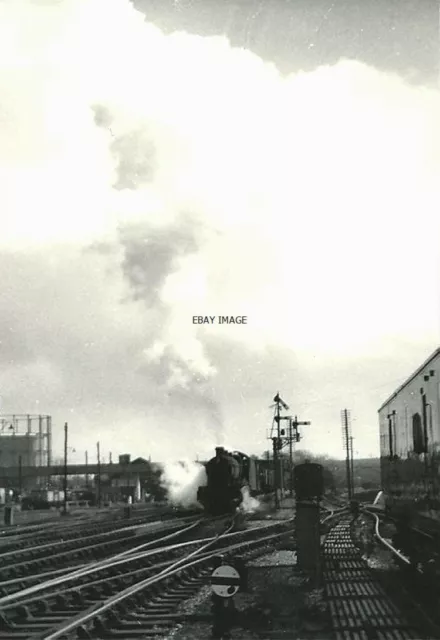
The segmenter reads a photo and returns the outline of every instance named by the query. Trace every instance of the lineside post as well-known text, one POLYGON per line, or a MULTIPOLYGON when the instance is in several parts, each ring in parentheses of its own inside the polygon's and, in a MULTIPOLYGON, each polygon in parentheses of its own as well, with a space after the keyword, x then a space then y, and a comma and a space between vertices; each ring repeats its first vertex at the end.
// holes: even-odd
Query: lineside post
POLYGON ((296 506, 296 514, 295 518, 296 522, 297 551, 298 565, 303 571, 310 574, 315 583, 319 583, 321 576, 320 530, 320 503, 310 500, 308 501, 297 501, 296 506))
POLYGON ((279 509, 280 505, 279 494, 279 473, 278 450, 278 438, 272 438, 273 446, 274 475, 274 482, 275 504, 275 509, 279 509))
POLYGON ((352 491, 350 449, 351 426, 350 423, 350 414, 348 410, 344 409, 341 413, 342 422, 343 440, 343 444, 346 451, 346 472, 347 482, 348 500, 351 501, 353 493, 352 491))
POLYGON ((101 508, 101 470, 100 449, 100 444, 101 443, 97 442, 97 468, 98 466, 97 472, 98 470, 97 477, 97 502, 98 508, 101 508))
MULTIPOLYGON (((211 587, 213 592, 211 599, 212 605, 211 610, 213 614, 212 638, 221 639, 227 639, 231 638, 231 630, 237 615, 233 597, 246 580, 246 576, 240 574, 238 570, 235 566, 227 565, 223 564, 223 556, 219 555, 213 559, 213 566, 214 570, 211 577, 211 587)), ((241 565, 238 559, 239 566, 243 566, 243 561, 241 565)))
POLYGON ((311 576, 316 585, 320 585, 321 579, 320 503, 323 492, 323 475, 321 465, 306 463, 296 466, 295 481, 296 507, 296 526, 297 548, 298 566, 311 576))
POLYGON ((67 515, 67 486, 68 466, 67 468, 68 460, 68 423, 66 422, 64 426, 64 463, 63 486, 64 493, 63 502, 63 515, 67 515))
POLYGON ((88 452, 86 449, 85 454, 85 464, 86 470, 85 479, 86 487, 88 490, 89 486, 89 482, 88 465, 88 452))
POLYGON ((22 455, 19 455, 18 461, 19 463, 19 492, 20 502, 22 498, 23 487, 22 470, 22 455))
POLYGON ((293 469, 293 424, 292 420, 289 420, 289 439, 288 437, 289 443, 289 471, 290 497, 293 498, 294 492, 293 469))

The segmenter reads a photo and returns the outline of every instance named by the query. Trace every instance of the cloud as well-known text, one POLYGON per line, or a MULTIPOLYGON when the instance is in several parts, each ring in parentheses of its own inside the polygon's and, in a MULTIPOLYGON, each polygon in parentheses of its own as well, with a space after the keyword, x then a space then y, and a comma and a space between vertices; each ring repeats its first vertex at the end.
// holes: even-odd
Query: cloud
MULTIPOLYGON (((329 399, 343 395, 353 362, 375 352, 377 360, 366 377, 361 371, 357 390, 374 381, 389 356, 384 345, 392 338, 417 350, 421 360, 438 340, 437 255, 440 156, 439 93, 431 88, 410 86, 402 78, 350 60, 287 76, 250 52, 231 47, 225 38, 203 38, 181 33, 165 35, 124 0, 66 0, 50 3, 13 2, 1 5, 0 36, 0 243, 5 283, 0 308, 3 360, 1 380, 7 408, 25 413, 44 400, 44 413, 73 413, 77 438, 85 443, 91 432, 130 448, 144 446, 157 456, 201 451, 204 441, 238 435, 240 449, 253 442, 256 428, 263 443, 268 416, 261 414, 257 426, 245 416, 256 412, 282 383, 289 387, 297 380, 303 396, 322 391, 315 375, 310 380, 306 365, 315 358, 327 372, 335 359, 342 374, 325 388, 329 399), (195 326, 190 319, 196 315, 248 315, 247 326, 195 326)), ((319 414, 322 421, 339 420, 340 399, 335 399, 319 414)), ((375 419, 376 397, 361 409, 364 421, 375 419)))

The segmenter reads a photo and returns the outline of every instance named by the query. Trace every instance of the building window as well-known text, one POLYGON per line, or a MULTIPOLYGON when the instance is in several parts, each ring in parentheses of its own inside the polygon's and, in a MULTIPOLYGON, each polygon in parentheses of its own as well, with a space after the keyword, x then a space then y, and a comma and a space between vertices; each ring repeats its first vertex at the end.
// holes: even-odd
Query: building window
POLYGON ((421 417, 419 413, 417 413, 412 415, 413 445, 414 453, 420 454, 426 451, 425 447, 421 417))

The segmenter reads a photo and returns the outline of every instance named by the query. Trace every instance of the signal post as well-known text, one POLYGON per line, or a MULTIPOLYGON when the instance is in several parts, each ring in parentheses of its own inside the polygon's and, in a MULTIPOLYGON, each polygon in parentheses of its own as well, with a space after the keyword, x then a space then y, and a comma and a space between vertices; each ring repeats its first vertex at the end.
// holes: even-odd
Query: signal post
POLYGON ((285 410, 289 410, 289 407, 280 397, 278 392, 274 398, 275 406, 275 410, 274 423, 276 423, 276 437, 273 437, 273 427, 271 437, 273 449, 274 469, 274 475, 275 507, 277 510, 280 506, 280 496, 283 486, 282 460, 279 453, 285 446, 289 446, 290 484, 290 494, 293 498, 293 444, 300 441, 301 436, 297 428, 302 425, 310 425, 310 421, 299 421, 296 415, 294 419, 291 415, 281 416, 281 407, 285 410), (281 429, 281 423, 282 419, 288 421, 288 425, 287 436, 285 429, 281 429))

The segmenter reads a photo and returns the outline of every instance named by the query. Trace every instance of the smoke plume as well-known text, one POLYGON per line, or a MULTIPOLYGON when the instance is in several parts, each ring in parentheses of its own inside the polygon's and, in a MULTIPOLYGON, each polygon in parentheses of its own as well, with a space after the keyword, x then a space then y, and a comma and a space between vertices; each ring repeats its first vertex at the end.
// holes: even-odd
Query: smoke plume
MULTIPOLYGON (((372 358, 370 388, 404 375, 402 361, 411 350, 410 369, 438 338, 437 315, 440 158, 439 91, 409 83, 403 78, 348 59, 307 72, 286 75, 249 51, 233 47, 225 37, 203 38, 184 33, 165 34, 126 0, 65 0, 38 2, 16 0, 0 4, 0 262, 4 276, 0 306, 0 384, 8 412, 50 412, 59 425, 69 416, 77 450, 92 446, 90 424, 108 442, 117 435, 120 448, 139 449, 157 459, 195 455, 206 438, 235 440, 242 448, 266 448, 264 433, 269 419, 262 397, 273 397, 274 380, 303 385, 303 399, 326 393, 315 423, 325 424, 339 415, 341 391, 353 383, 356 401, 365 396, 365 359, 372 358), (233 326, 193 323, 196 316, 248 315, 248 325, 233 326), (304 363, 319 363, 306 385, 305 366, 297 367, 292 352, 304 363), (390 335, 401 345, 398 358, 387 356, 390 335), (352 362, 362 356, 362 376, 352 376, 352 362), (407 295, 414 290, 423 301, 424 313, 407 295)), ((377 393, 367 397, 363 422, 376 448, 377 393)), ((313 424, 313 442, 332 443, 326 429, 313 424)), ((62 449, 62 429, 54 429, 55 447, 62 449)))

